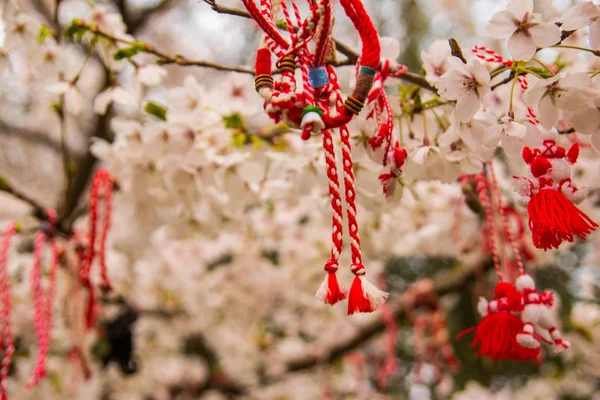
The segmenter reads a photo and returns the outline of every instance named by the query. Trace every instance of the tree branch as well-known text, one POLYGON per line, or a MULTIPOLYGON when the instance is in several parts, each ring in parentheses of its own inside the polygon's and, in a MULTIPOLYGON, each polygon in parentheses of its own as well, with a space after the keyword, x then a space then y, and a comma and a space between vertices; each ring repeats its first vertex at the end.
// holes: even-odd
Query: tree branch
MULTIPOLYGON (((216 0, 204 0, 204 2, 211 6, 214 11, 220 14, 225 14, 251 19, 250 14, 243 10, 236 9, 219 5, 216 0)), ((359 57, 359 54, 349 46, 339 41, 334 39, 336 50, 347 57, 347 59, 339 64, 339 66, 346 65, 351 65, 355 64, 359 57)), ((416 73, 406 72, 397 78, 420 86, 426 89, 437 93, 437 90, 432 86, 429 83, 424 77, 416 73)))
POLYGON ((11 185, 9 181, 2 176, 0 176, 0 191, 7 193, 31 206, 33 209, 32 215, 39 219, 44 220, 45 218, 45 207, 29 196, 20 191, 11 185))
POLYGON ((41 145, 47 147, 53 151, 57 152, 61 152, 61 143, 53 139, 47 135, 41 132, 32 130, 25 128, 13 126, 0 119, 0 135, 7 136, 13 136, 33 144, 41 145))

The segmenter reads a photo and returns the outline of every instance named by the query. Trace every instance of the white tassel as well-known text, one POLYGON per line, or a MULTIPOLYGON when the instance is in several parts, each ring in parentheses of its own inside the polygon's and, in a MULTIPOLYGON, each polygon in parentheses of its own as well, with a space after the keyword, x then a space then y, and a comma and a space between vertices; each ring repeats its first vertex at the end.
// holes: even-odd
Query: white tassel
POLYGON ((362 289, 365 296, 370 302, 373 310, 377 309, 381 305, 386 301, 390 294, 379 289, 367 279, 365 275, 361 275, 360 278, 361 279, 362 289))
POLYGON ((326 299, 329 293, 328 282, 328 278, 327 274, 326 274, 320 286, 315 295, 316 298, 324 302, 325 302, 326 299))

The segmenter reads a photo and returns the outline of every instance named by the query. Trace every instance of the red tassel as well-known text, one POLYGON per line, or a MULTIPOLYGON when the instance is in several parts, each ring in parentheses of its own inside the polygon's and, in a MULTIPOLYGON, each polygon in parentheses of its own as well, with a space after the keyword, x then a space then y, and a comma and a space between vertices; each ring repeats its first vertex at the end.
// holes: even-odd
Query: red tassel
POLYGON ((325 268, 327 274, 316 294, 316 297, 325 302, 326 304, 333 305, 342 300, 346 299, 347 295, 347 290, 343 287, 336 274, 337 269, 337 262, 334 260, 330 260, 326 263, 325 268))
POLYGON ((562 192, 555 190, 546 188, 541 190, 533 195, 528 205, 529 222, 529 226, 533 236, 533 242, 536 247, 546 250, 553 248, 558 248, 563 241, 573 242, 575 235, 585 240, 586 236, 595 230, 599 226, 594 221, 572 203, 562 192))
POLYGON ((325 303, 332 305, 340 301, 341 301, 347 298, 346 291, 342 289, 341 285, 337 276, 336 273, 327 273, 327 289, 328 287, 327 295, 325 298, 325 303))
POLYGON ((570 148, 567 153, 567 157, 568 161, 572 164, 575 164, 578 158, 580 151, 580 147, 578 143, 574 143, 570 148))
POLYGON ((348 313, 349 315, 360 312, 367 313, 374 311, 374 309, 369 299, 365 295, 363 291, 363 287, 362 282, 360 276, 355 276, 349 293, 348 302, 348 313))
MULTIPOLYGON (((374 311, 385 302, 389 294, 386 292, 379 290, 376 286, 369 282, 364 274, 356 275, 352 284, 348 298, 348 315, 361 312, 365 313, 369 313, 374 311)), ((359 270, 365 267, 360 267, 356 270, 359 270)))
POLYGON ((502 360, 524 361, 529 360, 539 361, 540 348, 532 349, 521 346, 516 339, 516 335, 523 329, 523 323, 520 318, 509 312, 496 312, 490 314, 483 319, 479 325, 468 329, 460 333, 457 337, 458 340, 472 331, 476 331, 471 346, 472 348, 479 347, 475 356, 485 356, 489 357, 495 361, 502 360))

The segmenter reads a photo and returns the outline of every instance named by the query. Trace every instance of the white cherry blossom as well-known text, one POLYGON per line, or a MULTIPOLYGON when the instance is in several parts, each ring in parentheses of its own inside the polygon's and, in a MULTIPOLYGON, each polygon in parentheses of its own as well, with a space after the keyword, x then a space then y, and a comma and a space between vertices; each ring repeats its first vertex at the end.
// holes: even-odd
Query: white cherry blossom
POLYGON ((94 112, 97 114, 103 115, 107 112, 108 107, 111 103, 115 103, 127 107, 135 107, 137 103, 133 96, 126 90, 120 86, 116 85, 111 85, 111 86, 96 96, 94 103, 94 112))
POLYGON ((77 116, 81 114, 83 107, 82 108, 83 101, 82 96, 80 90, 77 85, 70 82, 61 81, 50 85, 46 87, 47 91, 53 94, 60 95, 64 96, 65 103, 64 105, 67 113, 77 116))
POLYGON ((472 59, 466 64, 456 57, 450 57, 448 61, 449 68, 445 74, 436 81, 436 87, 442 97, 448 100, 457 100, 455 114, 457 119, 462 122, 466 122, 472 119, 481 106, 483 99, 490 90, 490 76, 484 64, 476 59, 472 59))
POLYGON ((451 50, 447 40, 437 40, 432 43, 428 51, 421 51, 421 59, 426 73, 425 77, 429 83, 433 84, 448 70, 448 59, 451 55, 451 50))
POLYGON ((140 67, 138 71, 138 75, 141 83, 149 87, 159 86, 167 74, 167 71, 163 67, 156 65, 152 64, 148 64, 140 67))
POLYGON ((542 22, 541 15, 533 12, 533 0, 512 0, 508 5, 507 10, 500 11, 495 14, 486 27, 487 32, 496 39, 504 39, 508 38, 508 48, 513 58, 517 60, 530 60, 536 52, 538 47, 547 47, 557 43, 560 39, 560 30, 555 24, 542 22))
POLYGON ((546 129, 550 129, 558 123, 560 114, 559 110, 566 107, 571 96, 581 89, 587 88, 590 82, 589 75, 584 73, 575 73, 569 74, 564 72, 547 79, 537 79, 523 94, 523 100, 528 106, 535 107, 538 111, 537 115, 542 126, 546 129))
POLYGON ((577 30, 589 26, 589 40, 591 48, 596 49, 600 49, 600 6, 589 1, 585 1, 571 7, 564 12, 560 19, 562 21, 561 30, 568 32, 577 30))
POLYGON ((494 148, 500 143, 507 156, 512 158, 519 157, 521 154, 522 149, 528 141, 528 130, 525 125, 515 121, 511 118, 506 116, 501 119, 500 123, 487 129, 486 130, 483 139, 484 145, 489 148, 494 148))

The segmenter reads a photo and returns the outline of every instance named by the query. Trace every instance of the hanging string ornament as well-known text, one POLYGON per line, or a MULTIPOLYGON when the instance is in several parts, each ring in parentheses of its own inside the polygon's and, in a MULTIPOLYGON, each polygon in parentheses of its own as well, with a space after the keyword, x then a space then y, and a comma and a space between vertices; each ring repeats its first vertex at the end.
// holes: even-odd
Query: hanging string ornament
POLYGON ((266 35, 257 53, 255 87, 265 102, 264 107, 268 115, 277 123, 282 121, 292 128, 301 129, 303 139, 308 140, 314 135, 321 134, 327 168, 332 211, 332 243, 331 256, 325 265, 326 276, 315 296, 331 306, 348 297, 348 313, 372 312, 387 299, 387 293, 381 291, 367 280, 362 259, 355 201, 356 194, 351 153, 350 135, 346 125, 352 118, 360 113, 366 102, 372 109, 368 117, 377 119, 382 146, 386 145, 385 166, 390 159, 394 159, 394 173, 398 176, 403 163, 402 152, 399 146, 392 146, 393 119, 383 88, 383 81, 388 76, 403 73, 405 69, 398 67, 392 68, 388 62, 381 63, 379 37, 372 22, 360 0, 340 0, 343 9, 357 30, 363 45, 357 68, 356 84, 351 95, 344 100, 334 67, 330 63, 334 57, 334 43, 331 37, 333 22, 332 0, 307 1, 310 12, 306 20, 301 18, 298 6, 294 0, 290 1, 292 13, 285 0, 259 0, 260 7, 252 0, 242 0, 249 13, 266 35), (343 217, 341 193, 333 140, 333 129, 339 129, 342 148, 344 193, 348 231, 351 241, 352 262, 351 271, 356 275, 348 293, 337 276, 338 262, 343 246, 343 217), (283 15, 288 33, 288 39, 277 29, 274 17, 280 10, 283 15), (273 53, 277 58, 278 75, 274 78, 271 71, 273 53), (303 84, 298 88, 295 72, 299 65, 303 84), (307 46, 312 40, 315 44, 313 53, 307 46))
POLYGON ((39 348, 39 352, 32 376, 26 387, 31 388, 37 385, 46 375, 46 359, 50 345, 56 283, 56 275, 58 267, 59 250, 55 238, 56 212, 52 209, 46 209, 46 216, 47 219, 36 233, 34 239, 33 264, 30 273, 30 285, 34 306, 34 327, 38 341, 39 348), (49 275, 47 287, 44 291, 42 281, 42 271, 41 262, 46 242, 50 244, 50 256, 49 275))
POLYGON ((74 391, 76 391, 76 386, 79 381, 79 377, 83 377, 84 381, 91 379, 91 371, 84 351, 87 331, 87 319, 85 295, 86 288, 82 285, 80 277, 81 268, 86 258, 87 252, 87 238, 80 232, 75 230, 69 240, 64 244, 61 256, 65 269, 69 276, 68 293, 65 299, 63 309, 69 323, 71 346, 68 354, 68 358, 71 363, 73 372, 72 385, 74 391))
POLYGON ((16 232, 17 224, 11 221, 6 227, 0 239, 0 299, 2 302, 2 308, 0 311, 0 323, 1 329, 0 334, 1 344, 4 351, 0 368, 0 391, 2 400, 7 400, 7 387, 6 383, 11 363, 15 350, 11 316, 12 308, 11 289, 7 266, 11 240, 16 232))
POLYGON ((459 339, 474 330, 474 338, 470 347, 478 347, 476 355, 487 356, 496 361, 500 359, 518 361, 532 360, 536 362, 540 362, 540 340, 554 343, 554 351, 558 353, 569 347, 568 341, 563 340, 555 324, 551 309, 553 298, 551 292, 537 293, 533 278, 525 272, 519 246, 511 227, 509 216, 503 203, 499 187, 493 167, 489 165, 477 178, 477 187, 479 196, 486 213, 486 232, 488 236, 496 273, 500 282, 496 285, 494 299, 488 302, 485 298, 481 297, 476 308, 483 318, 480 324, 464 331, 458 335, 459 339), (505 262, 505 269, 501 267, 497 249, 494 214, 492 208, 495 195, 497 209, 503 223, 504 233, 513 251, 519 274, 514 285, 504 279, 509 263, 505 262), (548 334, 551 339, 545 339, 548 334), (491 181, 487 175, 491 175, 491 181))
POLYGON ((81 283, 88 293, 88 302, 86 313, 87 328, 90 329, 95 325, 97 314, 96 294, 90 278, 91 270, 95 260, 97 257, 100 265, 101 289, 104 291, 109 291, 113 289, 107 274, 105 246, 108 232, 110 229, 110 224, 112 208, 112 199, 113 181, 111 175, 107 170, 102 169, 97 171, 92 181, 89 198, 89 224, 87 250, 86 255, 81 265, 80 275, 81 283), (99 202, 101 193, 102 192, 104 203, 104 208, 102 224, 98 235, 99 202))
POLYGON ((553 248, 557 249, 563 241, 573 242, 575 235, 585 241, 587 235, 593 232, 599 226, 595 222, 576 206, 587 197, 587 188, 578 188, 573 185, 571 178, 571 166, 576 163, 579 155, 579 147, 577 143, 573 144, 567 152, 564 147, 557 146, 555 139, 546 139, 541 148, 535 148, 523 147, 522 158, 529 166, 531 178, 515 176, 515 189, 519 196, 519 203, 527 206, 529 218, 529 227, 532 233, 534 246, 546 250, 553 248))
POLYGON ((425 279, 414 283, 404 294, 404 300, 407 316, 413 327, 413 333, 415 357, 415 376, 418 383, 422 382, 421 370, 424 363, 428 362, 433 366, 436 381, 440 381, 442 377, 442 361, 452 373, 457 373, 460 366, 449 340, 446 316, 440 307, 439 300, 434 291, 433 281, 425 279))

